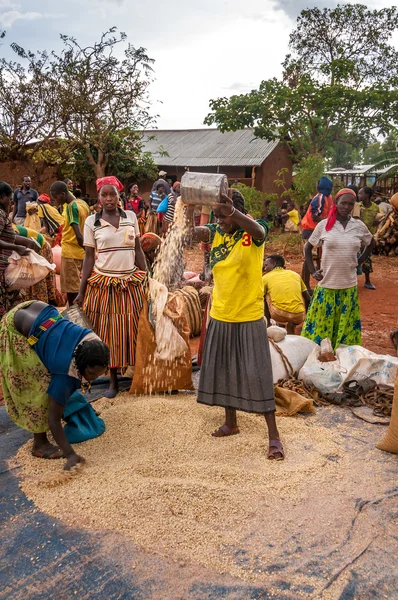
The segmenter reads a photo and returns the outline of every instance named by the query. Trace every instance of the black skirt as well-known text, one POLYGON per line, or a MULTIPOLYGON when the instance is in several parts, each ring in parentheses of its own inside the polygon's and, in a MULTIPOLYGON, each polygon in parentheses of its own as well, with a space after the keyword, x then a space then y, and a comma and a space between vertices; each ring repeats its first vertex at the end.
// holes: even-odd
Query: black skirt
POLYGON ((265 320, 263 318, 257 321, 237 323, 229 323, 211 319, 208 328, 204 346, 197 401, 204 404, 262 414, 275 411, 274 391, 271 360, 265 320))

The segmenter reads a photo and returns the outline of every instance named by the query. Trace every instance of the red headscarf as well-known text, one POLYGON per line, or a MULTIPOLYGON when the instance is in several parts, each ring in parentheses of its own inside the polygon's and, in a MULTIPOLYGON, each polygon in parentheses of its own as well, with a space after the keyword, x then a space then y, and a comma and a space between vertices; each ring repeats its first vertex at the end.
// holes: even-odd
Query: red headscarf
POLYGON ((173 184, 172 188, 174 192, 176 188, 176 187, 181 184, 179 183, 181 182, 177 181, 173 184))
POLYGON ((107 177, 103 177, 96 180, 96 188, 98 193, 104 185, 112 185, 116 187, 116 188, 119 192, 123 190, 124 189, 124 185, 119 181, 117 177, 113 176, 105 176, 107 177))
POLYGON ((327 217, 326 228, 325 226, 326 231, 330 231, 333 227, 336 222, 337 218, 337 208, 336 203, 339 197, 346 195, 352 195, 356 200, 356 195, 355 191, 349 188, 344 188, 339 190, 335 196, 333 205, 329 212, 328 219, 327 217))
POLYGON ((43 193, 38 198, 39 201, 43 203, 49 203, 51 202, 50 198, 47 194, 43 193))

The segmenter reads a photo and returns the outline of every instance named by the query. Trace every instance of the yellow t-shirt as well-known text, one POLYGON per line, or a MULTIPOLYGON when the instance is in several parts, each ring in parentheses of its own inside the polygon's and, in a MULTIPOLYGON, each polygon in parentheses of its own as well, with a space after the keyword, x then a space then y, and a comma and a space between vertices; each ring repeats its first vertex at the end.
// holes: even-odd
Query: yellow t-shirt
POLYGON ((268 224, 260 219, 258 223, 264 227, 264 239, 260 241, 252 239, 250 235, 240 229, 231 235, 221 231, 216 223, 205 225, 210 231, 210 241, 212 245, 210 255, 210 265, 212 269, 214 279, 213 302, 209 315, 214 319, 225 322, 246 322, 260 320, 264 315, 264 304, 262 278, 262 269, 264 250, 264 244, 268 231, 268 224))
POLYGON ((263 275, 264 295, 269 294, 272 303, 274 307, 293 314, 304 312, 305 310, 302 294, 307 289, 301 277, 293 271, 285 269, 281 267, 276 267, 271 271, 263 275))
POLYGON ((76 199, 66 206, 65 213, 65 219, 64 228, 62 232, 61 253, 61 257, 83 260, 85 255, 85 250, 78 244, 75 233, 71 224, 78 224, 83 235, 85 219, 91 214, 87 203, 79 199, 76 199))
POLYGON ((292 210, 287 213, 291 221, 296 225, 298 225, 300 220, 298 211, 295 209, 292 210))

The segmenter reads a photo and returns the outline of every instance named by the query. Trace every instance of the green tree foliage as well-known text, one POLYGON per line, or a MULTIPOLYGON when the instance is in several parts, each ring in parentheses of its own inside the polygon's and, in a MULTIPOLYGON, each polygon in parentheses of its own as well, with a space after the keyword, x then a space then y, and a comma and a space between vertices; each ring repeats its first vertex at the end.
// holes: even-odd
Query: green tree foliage
POLYGON ((103 176, 112 169, 120 168, 119 176, 136 169, 139 174, 148 167, 151 172, 154 166, 149 156, 142 156, 141 130, 154 123, 149 110, 148 87, 152 80, 152 66, 154 61, 147 55, 144 48, 136 48, 128 42, 125 33, 120 33, 113 27, 103 34, 98 42, 86 47, 81 46, 75 38, 61 34, 63 48, 61 53, 40 51, 35 54, 15 44, 11 45, 23 64, 3 59, 0 64, 0 93, 5 100, 0 110, 0 146, 8 156, 24 153, 28 140, 39 139, 34 151, 52 153, 51 161, 69 164, 77 157, 76 169, 92 173, 90 178, 103 176), (62 141, 54 144, 54 138, 62 141), (59 148, 63 152, 57 155, 59 148))
POLYGON ((395 85, 398 71, 397 52, 391 44, 391 38, 397 28, 397 7, 392 7, 379 10, 369 10, 366 6, 359 4, 339 5, 333 9, 326 9, 315 8, 303 10, 297 20, 296 28, 290 35, 289 47, 292 53, 287 56, 283 64, 286 79, 289 80, 305 73, 314 75, 316 80, 326 82, 331 86, 341 84, 357 90, 363 86, 376 85, 381 81, 395 85))
MULTIPOLYGON (((125 128, 124 130, 115 132, 108 147, 108 156, 107 173, 116 174, 122 180, 129 179, 133 181, 140 181, 147 178, 153 179, 157 177, 158 169, 154 162, 151 154, 143 150, 141 136, 139 132, 125 128)), ((75 180, 90 180, 93 176, 92 167, 87 159, 87 155, 85 149, 79 147, 73 151, 68 161, 63 164, 62 168, 62 172, 65 177, 70 177, 75 180)), ((90 145, 90 152, 96 162, 98 158, 98 151, 96 147, 90 145)))
POLYGON ((319 155, 308 155, 295 165, 294 184, 288 189, 285 182, 285 176, 288 170, 285 168, 277 172, 278 178, 274 181, 275 185, 281 189, 280 198, 290 198, 297 205, 303 205, 316 194, 316 182, 324 175, 325 162, 323 157, 319 155))
POLYGON ((238 183, 231 186, 239 191, 240 191, 244 198, 245 202, 245 207, 249 214, 253 217, 257 219, 264 215, 264 206, 265 202, 268 198, 268 195, 261 192, 254 187, 248 186, 242 183, 238 183))
POLYGON ((336 143, 365 147, 372 134, 385 134, 390 131, 398 115, 398 95, 395 88, 398 59, 398 53, 389 43, 390 36, 397 27, 397 8, 371 11, 360 5, 340 5, 335 9, 309 9, 302 12, 290 37, 290 53, 283 63, 283 77, 263 81, 258 89, 242 95, 210 100, 211 113, 205 119, 206 124, 216 124, 222 131, 235 130, 245 127, 252 127, 256 136, 271 140, 279 139, 287 146, 294 161, 299 161, 308 155, 328 156, 336 143))

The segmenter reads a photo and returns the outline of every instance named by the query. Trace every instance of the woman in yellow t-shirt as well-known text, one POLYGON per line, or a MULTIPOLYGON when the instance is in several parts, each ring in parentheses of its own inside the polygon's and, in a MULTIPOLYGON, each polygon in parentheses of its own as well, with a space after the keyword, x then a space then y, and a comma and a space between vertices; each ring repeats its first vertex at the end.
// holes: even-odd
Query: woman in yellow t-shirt
POLYGON ((214 279, 213 301, 210 313, 210 321, 205 340, 198 393, 198 402, 212 406, 225 407, 225 424, 212 433, 213 437, 223 437, 239 433, 236 414, 237 410, 264 415, 268 428, 269 446, 268 459, 283 460, 284 452, 275 421, 275 407, 272 368, 264 312, 262 274, 264 247, 268 226, 265 221, 256 221, 247 216, 242 195, 237 190, 231 189, 231 198, 224 195, 213 208, 217 223, 193 228, 193 207, 188 208, 195 240, 211 243, 210 264, 214 279))

